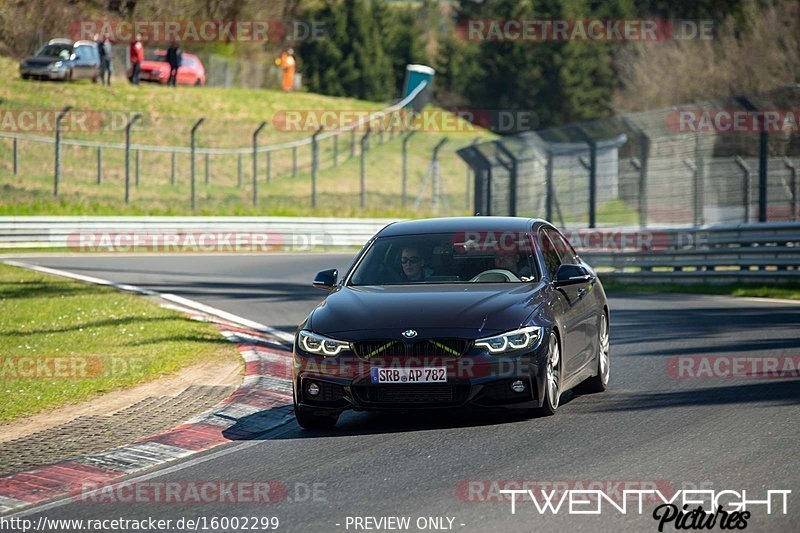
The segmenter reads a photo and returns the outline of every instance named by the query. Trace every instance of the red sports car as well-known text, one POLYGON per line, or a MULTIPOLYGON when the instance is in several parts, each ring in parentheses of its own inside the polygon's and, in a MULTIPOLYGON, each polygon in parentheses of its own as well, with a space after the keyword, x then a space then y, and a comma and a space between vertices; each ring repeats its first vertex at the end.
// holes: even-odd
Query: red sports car
MULTIPOLYGON (((149 81, 165 84, 169 81, 170 67, 166 60, 166 51, 162 50, 157 50, 152 53, 148 53, 142 64, 140 78, 143 81, 149 81)), ((206 74, 203 66, 199 58, 194 54, 182 53, 182 63, 178 70, 176 82, 181 85, 204 85, 206 82, 206 74)))

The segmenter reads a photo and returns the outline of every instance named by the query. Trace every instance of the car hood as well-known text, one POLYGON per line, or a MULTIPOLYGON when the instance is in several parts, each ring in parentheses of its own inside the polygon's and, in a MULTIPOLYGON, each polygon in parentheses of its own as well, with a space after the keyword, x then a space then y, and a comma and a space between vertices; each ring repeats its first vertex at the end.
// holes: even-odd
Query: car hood
POLYGON ((433 335, 450 335, 476 337, 512 330, 523 324, 542 302, 542 283, 524 283, 520 284, 487 284, 361 287, 342 287, 331 294, 311 314, 307 327, 318 333, 333 335, 347 333, 350 340, 380 337, 392 338, 409 328, 417 331, 420 339, 433 335))
POLYGON ((45 66, 54 63, 58 61, 69 61, 57 56, 34 56, 25 59, 24 62, 25 64, 33 66, 45 66))

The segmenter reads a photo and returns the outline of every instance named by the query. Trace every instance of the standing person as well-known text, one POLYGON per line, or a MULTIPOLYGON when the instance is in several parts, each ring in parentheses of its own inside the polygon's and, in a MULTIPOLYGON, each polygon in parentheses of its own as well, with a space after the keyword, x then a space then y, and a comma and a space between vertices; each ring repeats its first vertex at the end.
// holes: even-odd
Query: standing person
POLYGON ((176 80, 179 69, 182 63, 182 51, 177 41, 173 41, 167 51, 166 57, 167 61, 170 66, 170 74, 168 82, 168 85, 176 86, 176 80))
POLYGON ((111 85, 112 65, 112 51, 111 42, 108 36, 104 36, 98 46, 98 50, 100 58, 100 76, 101 84, 111 85))
POLYGON ((282 89, 285 92, 290 92, 293 88, 294 79, 296 64, 293 49, 289 48, 282 54, 280 58, 276 60, 276 64, 283 70, 282 89))
POLYGON ((141 70, 141 64, 144 60, 144 48, 141 41, 142 37, 141 33, 137 33, 135 39, 131 42, 129 54, 131 65, 131 75, 130 80, 132 84, 137 85, 139 84, 139 78, 141 70))
MULTIPOLYGON (((99 33, 95 33, 92 40, 95 44, 98 55, 99 61, 98 66, 99 74, 102 76, 103 69, 104 51, 102 48, 102 41, 100 37, 99 33)), ((93 78, 93 83, 97 83, 97 78, 93 78)))

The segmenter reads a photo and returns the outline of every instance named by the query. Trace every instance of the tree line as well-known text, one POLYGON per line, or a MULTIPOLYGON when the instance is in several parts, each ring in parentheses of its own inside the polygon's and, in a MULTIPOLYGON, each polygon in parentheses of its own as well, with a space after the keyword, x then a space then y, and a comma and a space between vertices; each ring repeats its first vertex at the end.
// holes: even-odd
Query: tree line
MULTIPOLYGON (((714 33, 721 27, 732 27, 743 33, 760 13, 783 1, 772 0, 462 0, 446 3, 429 0, 418 2, 388 2, 384 0, 317 0, 306 5, 300 1, 299 12, 303 18, 324 21, 329 30, 322 40, 302 43, 299 48, 304 82, 311 91, 338 96, 350 96, 368 100, 385 101, 400 97, 406 63, 423 63, 433 66, 437 72, 434 84, 436 103, 443 106, 534 111, 541 127, 607 116, 614 112, 615 95, 632 88, 622 86, 622 69, 629 68, 631 59, 648 55, 640 52, 643 46, 658 48, 664 43, 636 43, 577 40, 539 42, 464 38, 465 21, 480 19, 602 20, 641 19, 711 21, 714 33)), ((736 74, 732 73, 732 87, 734 91, 736 74)), ((662 72, 666 80, 671 72, 662 72)))

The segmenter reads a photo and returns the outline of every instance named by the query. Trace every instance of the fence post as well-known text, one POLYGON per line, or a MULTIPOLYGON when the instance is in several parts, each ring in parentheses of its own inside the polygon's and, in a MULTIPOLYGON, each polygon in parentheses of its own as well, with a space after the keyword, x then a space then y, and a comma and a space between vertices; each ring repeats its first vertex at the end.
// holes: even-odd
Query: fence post
POLYGON ((693 226, 699 226, 702 222, 702 218, 700 214, 701 205, 700 204, 699 178, 698 166, 693 162, 687 159, 683 159, 682 162, 684 166, 692 172, 693 220, 693 226))
POLYGON ((508 216, 516 216, 516 204, 518 173, 518 169, 517 158, 504 146, 503 146, 501 141, 494 141, 496 149, 506 155, 510 160, 510 165, 505 164, 498 156, 497 160, 509 171, 509 195, 508 216))
MULTIPOLYGON (((465 206, 468 210, 470 206, 470 185, 477 173, 473 171, 472 167, 467 163, 466 170, 465 202, 465 206)), ((475 137, 470 143, 469 147, 474 147, 481 138, 482 137, 475 137)))
POLYGON ((210 154, 206 152, 204 160, 205 164, 205 183, 207 186, 210 182, 210 154))
POLYGON ((351 131, 351 132, 350 153, 349 158, 353 158, 355 155, 355 126, 351 131))
POLYGON ((103 183, 103 176, 102 165, 103 157, 102 146, 97 146, 97 184, 99 185, 103 183))
POLYGON ((751 178, 751 172, 750 168, 741 156, 736 156, 735 159, 736 164, 743 170, 743 193, 744 215, 744 221, 745 223, 749 222, 750 214, 750 200, 751 178))
POLYGON ((649 138, 642 132, 640 143, 640 150, 639 185, 639 201, 640 227, 643 228, 647 227, 648 219, 648 206, 647 183, 647 172, 649 157, 649 138))
POLYGON ((316 186, 318 166, 318 143, 317 136, 323 131, 323 127, 321 125, 312 136, 312 150, 311 173, 311 183, 312 187, 311 196, 311 204, 312 208, 316 208, 316 186))
POLYGON ((295 146, 292 149, 292 177, 296 177, 298 172, 298 163, 297 152, 298 148, 299 147, 295 146))
POLYGON ((238 154, 237 159, 237 184, 238 188, 241 188, 243 183, 242 168, 242 158, 243 160, 242 154, 238 154))
POLYGON ((61 174, 61 122, 66 115, 72 108, 72 106, 67 106, 57 115, 55 123, 55 146, 54 191, 54 196, 58 197, 59 186, 61 174))
POLYGON ((175 185, 176 183, 176 152, 172 151, 174 152, 171 152, 171 185, 175 185))
POLYGON ((130 132, 133 125, 141 116, 137 112, 129 121, 125 129, 125 204, 129 204, 130 194, 130 132))
POLYGON ((792 163, 788 157, 784 157, 783 160, 785 166, 790 172, 789 192, 791 205, 790 207, 792 220, 797 221, 800 213, 800 208, 798 205, 800 193, 800 189, 798 189, 797 170, 796 165, 792 163))
POLYGON ((448 140, 448 137, 445 137, 434 147, 431 164, 432 182, 432 205, 434 213, 438 214, 443 191, 439 162, 439 151, 448 140))
POLYGON ((407 202, 407 145, 411 138, 416 132, 415 130, 408 133, 402 140, 402 205, 405 206, 407 202))
POLYGON ((135 185, 138 189, 138 187, 140 183, 140 151, 138 148, 135 152, 135 185))
POLYGON ((360 207, 365 209, 366 199, 366 184, 365 180, 366 170, 366 153, 368 149, 368 142, 371 128, 368 124, 365 134, 360 141, 361 146, 360 163, 360 207))
POLYGON ((13 162, 13 174, 16 175, 18 174, 19 166, 19 155, 18 138, 14 137, 12 142, 13 162))
POLYGON ((266 172, 267 174, 266 179, 267 183, 271 183, 271 156, 272 152, 268 152, 266 153, 267 159, 267 167, 266 172))
POLYGON ((575 129, 586 144, 588 145, 590 154, 589 163, 586 167, 589 172, 589 181, 588 200, 589 204, 588 209, 588 228, 596 228, 597 184, 597 146, 595 140, 580 127, 576 125, 575 129))
MULTIPOLYGON (((253 187, 253 196, 252 201, 254 206, 258 206, 258 190, 257 167, 258 160, 257 159, 258 136, 263 129, 267 124, 267 121, 262 121, 252 135, 252 155, 253 175, 252 179, 253 187)), ((268 162, 270 153, 268 151, 268 162)), ((269 168, 268 170, 268 180, 269 178, 269 168)))
POLYGON ((194 124, 191 130, 191 182, 191 208, 194 212, 196 205, 196 163, 195 159, 196 151, 196 132, 199 127, 204 121, 206 117, 202 117, 194 124))
POLYGON ((756 123, 759 131, 759 201, 758 222, 767 222, 768 193, 767 181, 768 165, 768 135, 765 118, 763 114, 759 114, 759 109, 747 98, 743 96, 739 96, 734 98, 747 110, 755 114, 756 123))
POLYGON ((333 138, 333 165, 334 167, 338 166, 338 136, 339 138, 338 132, 333 138))

